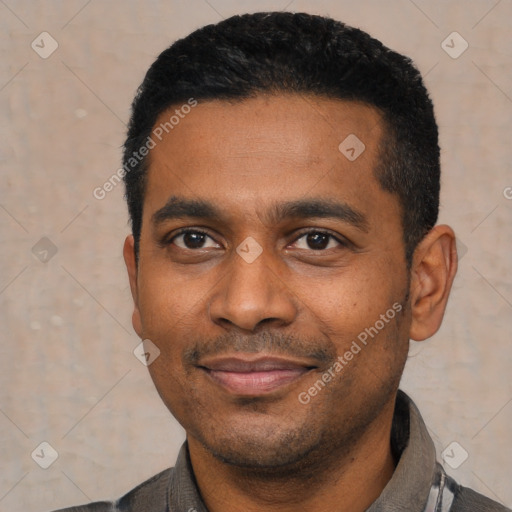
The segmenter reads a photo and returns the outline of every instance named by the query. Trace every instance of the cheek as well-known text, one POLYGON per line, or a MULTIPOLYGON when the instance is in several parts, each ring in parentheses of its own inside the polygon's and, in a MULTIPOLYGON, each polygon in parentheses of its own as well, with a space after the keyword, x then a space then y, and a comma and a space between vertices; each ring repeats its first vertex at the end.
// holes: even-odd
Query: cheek
POLYGON ((160 336, 181 329, 180 325, 190 323, 191 319, 204 300, 205 292, 208 288, 200 280, 184 279, 182 275, 171 273, 165 266, 149 265, 150 269, 142 272, 139 277, 139 307, 144 335, 150 337, 151 334, 160 336))
POLYGON ((308 309, 313 321, 330 335, 343 338, 353 337, 366 328, 373 324, 397 301, 401 300, 400 288, 397 284, 398 276, 395 282, 387 276, 391 275, 389 269, 384 273, 380 270, 361 266, 345 269, 337 275, 325 280, 317 280, 302 279, 296 289, 303 305, 308 309))

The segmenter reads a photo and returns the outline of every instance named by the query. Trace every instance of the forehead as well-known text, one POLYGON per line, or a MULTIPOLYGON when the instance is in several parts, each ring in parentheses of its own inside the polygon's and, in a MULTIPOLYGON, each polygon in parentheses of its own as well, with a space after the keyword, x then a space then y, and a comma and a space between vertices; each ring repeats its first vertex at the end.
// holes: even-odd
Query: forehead
MULTIPOLYGON (((373 142, 378 140, 383 127, 383 121, 378 109, 362 103, 308 95, 290 94, 262 95, 253 98, 233 101, 221 100, 203 101, 191 109, 186 103, 171 107, 162 113, 156 121, 153 133, 157 132, 157 146, 162 150, 174 141, 177 146, 183 138, 196 138, 197 148, 201 150, 201 143, 214 138, 233 153, 242 152, 247 149, 253 150, 259 143, 263 149, 270 150, 275 147, 282 151, 283 143, 287 145, 290 153, 300 150, 303 154, 308 150, 313 154, 328 147, 338 149, 338 144, 347 136, 354 132, 367 141, 370 151, 373 142)), ((222 152, 223 147, 219 147, 217 152, 222 152)), ((157 148, 152 154, 160 153, 157 148)))
POLYGON ((308 196, 349 199, 364 209, 387 193, 381 189, 375 177, 374 171, 379 162, 379 146, 384 133, 384 125, 380 113, 375 109, 362 103, 299 95, 272 95, 253 98, 235 102, 219 100, 201 102, 191 109, 176 105, 160 115, 151 136, 156 145, 150 150, 146 192, 149 213, 165 203, 171 194, 220 200, 225 208, 233 207, 241 211, 256 207, 263 208, 266 202, 275 204, 277 198, 293 200, 308 196))

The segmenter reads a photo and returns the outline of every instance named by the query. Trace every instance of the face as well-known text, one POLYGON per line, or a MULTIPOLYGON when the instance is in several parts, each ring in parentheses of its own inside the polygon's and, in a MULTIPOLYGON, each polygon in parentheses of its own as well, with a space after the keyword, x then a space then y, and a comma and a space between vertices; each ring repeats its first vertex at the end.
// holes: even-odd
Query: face
MULTIPOLYGON (((348 446, 391 408, 408 351, 410 316, 406 300, 409 284, 398 198, 381 189, 373 173, 379 162, 378 146, 385 129, 378 111, 358 103, 283 94, 238 102, 212 101, 198 104, 151 150, 145 195, 139 262, 135 271, 132 264, 131 281, 135 304, 134 327, 141 338, 150 340, 161 352, 148 369, 162 399, 187 432, 189 443, 200 447, 219 459, 239 466, 282 467, 348 446), (352 133, 364 144, 364 150, 351 139, 341 144, 352 133)), ((167 111, 156 124, 170 119, 167 111)), ((124 250, 133 251, 130 240, 124 250)))

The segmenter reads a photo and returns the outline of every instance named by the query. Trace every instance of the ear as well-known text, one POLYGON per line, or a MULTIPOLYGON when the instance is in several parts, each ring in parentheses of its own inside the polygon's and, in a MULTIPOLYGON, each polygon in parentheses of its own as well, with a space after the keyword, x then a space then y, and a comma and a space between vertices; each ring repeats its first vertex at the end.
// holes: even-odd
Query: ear
POLYGON ((125 240, 123 250, 123 254, 128 274, 131 292, 134 304, 134 310, 132 314, 132 325, 137 334, 142 338, 142 329, 141 318, 138 304, 137 265, 135 255, 135 247, 133 235, 128 235, 125 240))
POLYGON ((416 341, 422 341, 432 336, 439 328, 443 318, 451 288, 457 269, 457 255, 454 232, 449 226, 440 225, 433 228, 418 245, 414 253, 411 271, 410 301, 412 318, 409 336, 416 341))

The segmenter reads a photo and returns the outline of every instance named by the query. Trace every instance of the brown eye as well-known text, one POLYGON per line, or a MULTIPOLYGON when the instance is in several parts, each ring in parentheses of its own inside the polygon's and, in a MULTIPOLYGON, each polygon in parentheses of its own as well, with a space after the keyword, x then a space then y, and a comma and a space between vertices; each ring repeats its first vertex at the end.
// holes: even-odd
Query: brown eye
POLYGON ((321 233, 313 233, 306 235, 306 242, 310 248, 317 250, 320 249, 324 249, 328 246, 331 236, 321 233))
POLYGON ((299 237, 295 243, 299 249, 310 249, 318 251, 332 248, 344 245, 339 240, 329 233, 320 231, 311 231, 306 233, 299 237))
POLYGON ((184 230, 172 237, 169 243, 174 243, 178 247, 184 249, 188 249, 192 250, 197 249, 202 249, 210 247, 218 247, 218 244, 206 233, 201 231, 195 230, 184 230))

